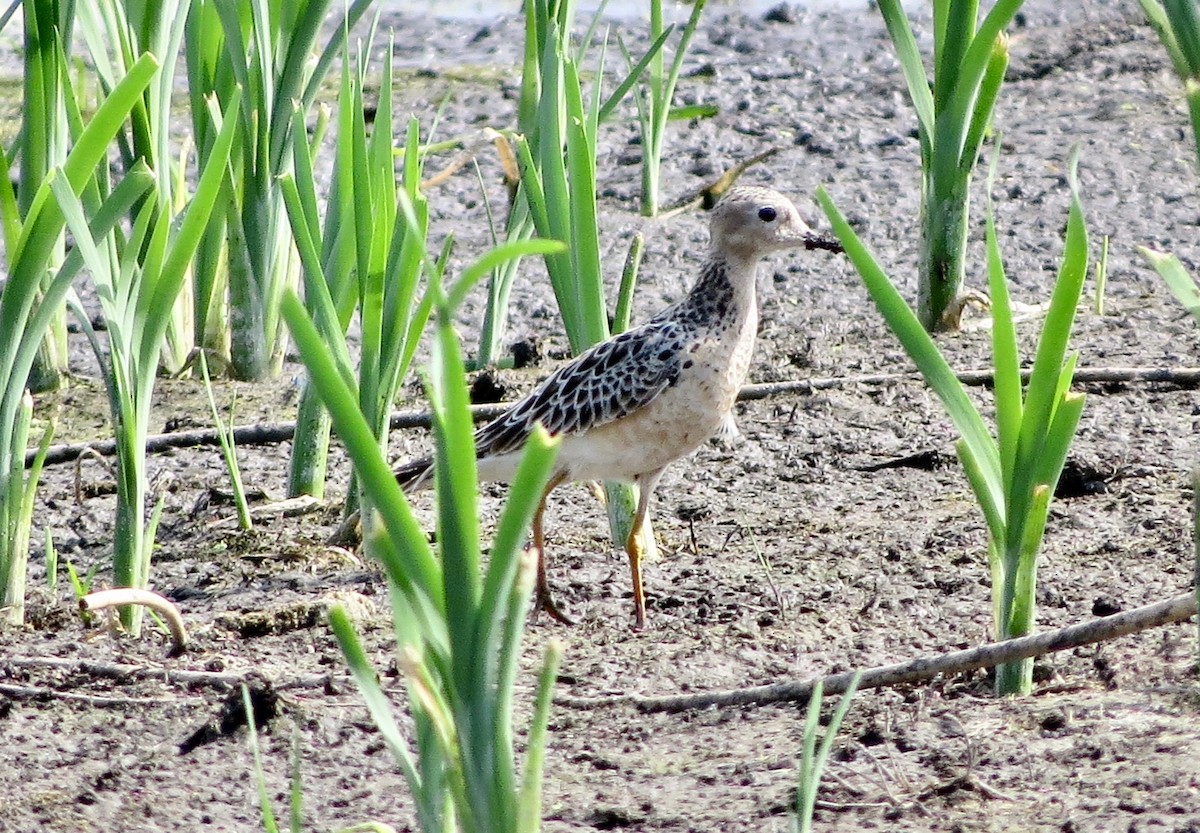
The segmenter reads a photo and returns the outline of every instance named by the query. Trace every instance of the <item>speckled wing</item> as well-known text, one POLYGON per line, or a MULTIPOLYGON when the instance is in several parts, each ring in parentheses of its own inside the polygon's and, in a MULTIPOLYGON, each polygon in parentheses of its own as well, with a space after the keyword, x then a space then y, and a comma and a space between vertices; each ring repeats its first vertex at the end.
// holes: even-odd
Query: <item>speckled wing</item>
POLYGON ((534 425, 540 421, 551 435, 581 433, 632 414, 649 403, 678 378, 684 359, 684 328, 676 321, 659 319, 621 334, 590 349, 555 372, 504 414, 476 433, 476 453, 481 457, 515 452, 523 446, 534 425))

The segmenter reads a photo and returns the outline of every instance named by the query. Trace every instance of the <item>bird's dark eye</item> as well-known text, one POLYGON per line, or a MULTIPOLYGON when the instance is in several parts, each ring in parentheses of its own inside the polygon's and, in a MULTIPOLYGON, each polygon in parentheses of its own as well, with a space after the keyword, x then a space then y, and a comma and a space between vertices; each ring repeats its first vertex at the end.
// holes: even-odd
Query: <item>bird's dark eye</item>
POLYGON ((775 221, 777 217, 776 209, 768 206, 760 208, 758 212, 758 216, 761 221, 768 223, 775 221))

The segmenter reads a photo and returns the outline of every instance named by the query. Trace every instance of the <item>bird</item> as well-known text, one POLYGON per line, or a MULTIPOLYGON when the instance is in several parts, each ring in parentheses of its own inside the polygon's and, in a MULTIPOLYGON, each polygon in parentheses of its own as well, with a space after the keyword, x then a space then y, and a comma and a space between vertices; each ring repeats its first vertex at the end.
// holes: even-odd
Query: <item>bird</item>
MULTIPOLYGON (((642 573, 642 532, 657 485, 666 468, 732 425, 732 407, 749 370, 757 333, 756 266, 766 254, 794 248, 841 250, 836 242, 814 234, 789 198, 771 188, 735 185, 711 209, 709 251, 687 296, 643 323, 596 344, 556 370, 474 435, 479 480, 508 482, 514 476, 523 447, 537 423, 561 441, 556 460, 531 523, 531 545, 538 562, 536 593, 539 606, 559 622, 572 623, 552 598, 546 569, 544 516, 549 495, 561 484, 578 481, 617 481, 635 484, 640 493, 625 549, 632 578, 635 630, 646 627, 646 604, 642 573)), ((434 459, 428 455, 403 464, 393 471, 406 494, 429 486, 434 459)))

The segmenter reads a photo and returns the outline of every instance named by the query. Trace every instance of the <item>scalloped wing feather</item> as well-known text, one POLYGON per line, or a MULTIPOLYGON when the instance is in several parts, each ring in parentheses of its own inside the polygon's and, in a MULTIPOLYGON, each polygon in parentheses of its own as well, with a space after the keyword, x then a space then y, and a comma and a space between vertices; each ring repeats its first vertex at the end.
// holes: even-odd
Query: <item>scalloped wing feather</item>
POLYGON ((477 454, 482 457, 510 453, 522 447, 536 423, 540 421, 551 435, 581 433, 627 416, 645 406, 677 380, 682 368, 685 331, 679 323, 659 318, 641 327, 626 332, 595 346, 556 371, 503 415, 476 433, 477 454))

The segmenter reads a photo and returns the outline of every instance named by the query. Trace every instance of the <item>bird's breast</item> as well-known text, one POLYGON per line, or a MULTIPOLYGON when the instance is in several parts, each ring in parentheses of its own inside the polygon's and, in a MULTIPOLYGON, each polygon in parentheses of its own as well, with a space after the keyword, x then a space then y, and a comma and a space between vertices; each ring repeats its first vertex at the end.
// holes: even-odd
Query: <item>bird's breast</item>
POLYGON ((582 435, 564 437, 558 460, 570 470, 570 479, 633 480, 639 475, 656 471, 692 452, 717 432, 729 412, 746 377, 753 351, 757 324, 755 309, 746 314, 699 330, 681 346, 682 360, 680 371, 674 383, 639 410, 619 420, 594 428, 582 435))

